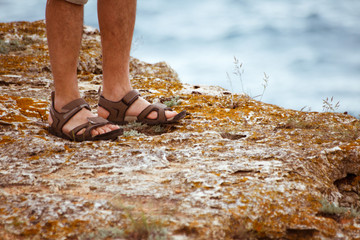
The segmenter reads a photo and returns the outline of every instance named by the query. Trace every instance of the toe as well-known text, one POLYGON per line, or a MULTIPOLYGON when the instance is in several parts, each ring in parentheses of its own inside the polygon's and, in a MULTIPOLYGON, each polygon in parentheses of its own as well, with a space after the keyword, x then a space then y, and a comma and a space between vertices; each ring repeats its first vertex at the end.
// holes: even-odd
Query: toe
POLYGON ((115 130, 120 129, 120 127, 116 125, 108 124, 110 125, 106 125, 111 129, 111 131, 115 130))
POLYGON ((93 137, 98 135, 101 133, 97 130, 99 129, 93 129, 91 132, 91 134, 93 137))
POLYGON ((175 117, 178 113, 174 111, 165 111, 165 115, 167 119, 169 119, 175 117))
POLYGON ((102 128, 105 132, 106 133, 107 133, 112 131, 110 127, 106 125, 107 126, 102 127, 102 128))
POLYGON ((119 129, 120 127, 116 125, 109 124, 101 127, 99 127, 91 131, 91 133, 93 137, 98 135, 106 133, 119 129))
MULTIPOLYGON (((167 119, 170 119, 176 116, 177 114, 177 112, 175 111, 165 111, 165 115, 167 119)), ((147 117, 149 119, 156 119, 158 115, 157 116, 157 112, 154 111, 150 113, 147 117)))
POLYGON ((82 129, 75 135, 81 135, 86 131, 85 127, 84 129, 82 129))
POLYGON ((156 119, 157 117, 157 112, 153 111, 154 112, 149 113, 147 117, 149 119, 156 119))
POLYGON ((97 127, 97 132, 98 130, 99 134, 103 134, 107 132, 106 131, 104 127, 99 127, 98 129, 97 127))

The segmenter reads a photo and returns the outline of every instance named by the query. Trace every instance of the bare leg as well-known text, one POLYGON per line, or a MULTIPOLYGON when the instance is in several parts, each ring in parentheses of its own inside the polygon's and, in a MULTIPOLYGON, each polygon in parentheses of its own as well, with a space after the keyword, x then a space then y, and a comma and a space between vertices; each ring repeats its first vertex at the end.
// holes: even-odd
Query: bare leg
MULTIPOLYGON (((55 88, 55 108, 58 112, 68 103, 80 97, 77 81, 77 66, 81 43, 83 23, 83 6, 81 6, 69 3, 63 0, 48 0, 46 8, 46 22, 48 43, 55 88)), ((69 132, 75 127, 87 122, 87 117, 92 117, 94 116, 89 110, 83 109, 73 117, 63 128, 63 132, 69 132)), ((118 129, 118 127, 113 125, 106 125, 106 126, 93 130, 91 134, 96 135, 118 129)), ((51 124, 52 120, 49 116, 49 123, 51 124)))
MULTIPOLYGON (((103 88, 103 96, 107 99, 113 101, 119 101, 132 89, 129 78, 129 68, 130 52, 136 13, 136 0, 98 0, 98 9, 99 23, 101 35, 103 54, 103 75, 104 79, 103 88)), ((127 115, 133 115, 137 116, 149 103, 140 97, 127 111, 127 115)), ((99 116, 106 118, 110 114, 104 109, 99 107, 98 112, 99 116)), ((167 118, 171 118, 178 113, 171 111, 166 111, 167 118)), ((158 116, 156 112, 153 112, 147 117, 154 119, 158 116)))

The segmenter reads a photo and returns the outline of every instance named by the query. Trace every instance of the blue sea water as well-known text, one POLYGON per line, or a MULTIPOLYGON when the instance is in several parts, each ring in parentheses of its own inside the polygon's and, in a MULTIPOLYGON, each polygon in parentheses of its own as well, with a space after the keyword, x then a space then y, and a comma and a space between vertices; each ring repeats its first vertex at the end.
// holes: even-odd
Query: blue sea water
MULTIPOLYGON (((243 92, 255 97, 263 92, 263 81, 264 71, 269 77, 268 85, 261 101, 299 110, 305 107, 314 111, 322 111, 323 100, 333 97, 333 104, 340 102, 339 112, 347 111, 358 118, 360 111, 360 1, 356 0, 263 0, 259 1, 247 0, 171 0, 138 0, 137 19, 132 52, 133 56, 149 62, 166 61, 179 73, 181 81, 194 84, 218 85, 238 93, 243 92), (242 82, 234 73, 234 56, 242 63, 242 82)), ((22 20, 32 21, 44 18, 45 0, 0 0, 0 22, 22 20)), ((85 24, 97 27, 96 0, 90 0, 85 9, 85 24)))

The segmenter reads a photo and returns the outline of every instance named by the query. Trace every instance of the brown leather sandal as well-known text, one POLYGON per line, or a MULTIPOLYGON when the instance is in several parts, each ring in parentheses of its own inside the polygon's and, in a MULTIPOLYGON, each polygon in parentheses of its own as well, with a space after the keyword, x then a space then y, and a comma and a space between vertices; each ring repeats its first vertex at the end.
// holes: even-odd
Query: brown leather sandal
POLYGON ((167 119, 165 113, 167 110, 171 111, 172 109, 163 104, 159 103, 152 104, 147 107, 137 116, 126 116, 126 112, 128 109, 140 96, 139 92, 136 90, 132 90, 119 101, 115 102, 105 99, 102 95, 99 100, 99 106, 102 107, 109 112, 108 120, 116 124, 122 125, 134 121, 144 123, 150 125, 164 124, 175 123, 182 119, 186 116, 186 111, 182 111, 172 118, 167 119), (147 117, 152 111, 156 111, 158 115, 156 119, 148 119, 147 117))
POLYGON ((69 103, 63 107, 61 112, 56 111, 54 107, 54 99, 56 93, 52 92, 51 97, 51 101, 50 112, 53 122, 49 128, 49 132, 54 135, 68 140, 81 142, 82 141, 110 140, 116 139, 120 135, 124 132, 122 129, 113 130, 113 131, 98 135, 94 136, 91 135, 91 130, 111 123, 109 121, 101 117, 89 117, 88 122, 80 125, 76 127, 68 133, 62 131, 63 126, 76 114, 84 108, 90 110, 90 106, 86 102, 84 99, 80 98, 73 101, 69 103), (85 128, 85 133, 77 135, 78 132, 85 128))

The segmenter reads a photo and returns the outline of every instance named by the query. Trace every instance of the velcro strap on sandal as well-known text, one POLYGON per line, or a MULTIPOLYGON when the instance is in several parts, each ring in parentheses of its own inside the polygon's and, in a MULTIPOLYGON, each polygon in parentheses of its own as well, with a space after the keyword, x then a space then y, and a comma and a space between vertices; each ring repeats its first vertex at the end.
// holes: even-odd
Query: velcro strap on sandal
POLYGON ((94 125, 99 125, 108 124, 109 122, 109 121, 101 117, 88 117, 88 122, 94 125))
POLYGON ((86 109, 91 110, 88 104, 82 99, 78 99, 74 101, 62 108, 63 114, 63 118, 66 119, 67 119, 66 122, 73 116, 77 113, 84 108, 88 108, 86 109), (69 104, 73 104, 74 103, 77 102, 77 104, 71 105, 69 104), (70 108, 70 106, 74 107, 72 108, 70 108), (67 108, 68 106, 69 105, 69 108, 67 108), (64 110, 66 110, 65 112, 64 110))
POLYGON ((62 108, 62 112, 67 112, 74 109, 75 108, 88 108, 86 109, 91 110, 89 105, 84 99, 80 98, 78 99, 77 99, 69 103, 62 108))
POLYGON ((123 97, 122 102, 126 104, 128 106, 129 106, 134 102, 137 100, 140 95, 138 91, 137 90, 133 90, 128 93, 128 94, 123 97))

